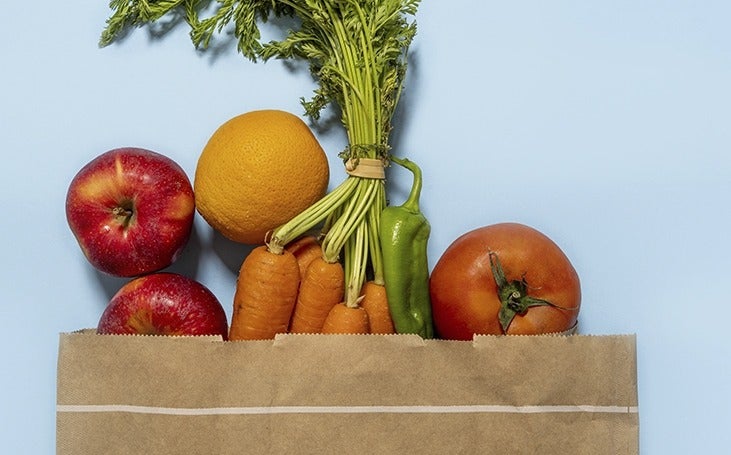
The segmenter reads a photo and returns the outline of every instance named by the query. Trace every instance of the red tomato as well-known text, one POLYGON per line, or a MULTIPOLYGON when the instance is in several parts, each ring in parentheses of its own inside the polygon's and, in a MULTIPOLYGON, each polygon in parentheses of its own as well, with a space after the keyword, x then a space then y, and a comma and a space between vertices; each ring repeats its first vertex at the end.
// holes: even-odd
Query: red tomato
POLYGON ((579 278, 568 258, 552 240, 533 228, 518 223, 502 223, 479 228, 462 235, 448 247, 433 269, 430 279, 430 292, 435 328, 439 337, 446 339, 471 340, 474 334, 534 334, 562 332, 574 327, 577 321, 581 299, 579 278))

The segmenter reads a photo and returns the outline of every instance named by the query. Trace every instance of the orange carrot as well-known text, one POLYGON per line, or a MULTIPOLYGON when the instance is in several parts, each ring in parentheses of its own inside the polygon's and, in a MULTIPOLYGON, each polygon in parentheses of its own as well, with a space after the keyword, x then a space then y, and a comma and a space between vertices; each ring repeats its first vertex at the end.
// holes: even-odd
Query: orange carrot
POLYGON ((322 334, 366 334, 370 332, 368 315, 364 309, 360 306, 351 307, 343 303, 339 303, 331 309, 326 318, 322 330, 322 334))
POLYGON ((370 333, 379 334, 391 334, 395 333, 394 325, 389 310, 385 287, 376 283, 375 281, 367 281, 363 286, 361 294, 363 297, 361 305, 368 314, 370 329, 370 333))
POLYGON ((239 274, 235 291, 233 312, 229 335, 229 340, 273 339, 276 333, 286 333, 296 299, 299 285, 299 271, 296 259, 292 253, 285 251, 280 254, 274 254, 267 249, 265 244, 252 250, 243 262, 239 274))
POLYGON ((305 273, 304 279, 301 283, 290 326, 290 333, 319 333, 330 310, 334 306, 343 301, 344 295, 344 271, 342 265, 338 262, 329 263, 320 256, 311 261, 305 273))
POLYGON ((321 246, 317 238, 313 235, 305 235, 287 245, 285 249, 293 253, 298 263, 300 271, 300 279, 303 280, 308 266, 314 259, 322 256, 322 251, 321 246))

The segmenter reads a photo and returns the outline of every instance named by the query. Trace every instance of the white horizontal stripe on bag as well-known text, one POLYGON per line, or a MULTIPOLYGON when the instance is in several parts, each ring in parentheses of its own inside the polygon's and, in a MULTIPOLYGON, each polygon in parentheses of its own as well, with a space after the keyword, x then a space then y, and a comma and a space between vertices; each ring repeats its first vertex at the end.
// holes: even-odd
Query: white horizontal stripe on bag
POLYGON ((508 405, 466 405, 424 406, 420 405, 410 406, 295 406, 243 407, 187 408, 162 407, 127 405, 57 405, 57 412, 64 413, 126 413, 195 416, 226 415, 287 414, 353 414, 424 413, 431 414, 474 413, 586 413, 631 414, 638 413, 638 406, 559 405, 512 406, 508 405))

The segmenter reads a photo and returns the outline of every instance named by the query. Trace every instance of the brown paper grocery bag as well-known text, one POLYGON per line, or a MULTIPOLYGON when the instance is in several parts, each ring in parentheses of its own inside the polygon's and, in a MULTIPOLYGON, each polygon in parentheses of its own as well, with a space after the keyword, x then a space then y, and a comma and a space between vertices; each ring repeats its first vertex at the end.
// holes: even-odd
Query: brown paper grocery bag
POLYGON ((60 335, 57 402, 57 453, 62 454, 448 454, 638 454, 638 414, 635 336, 537 336, 477 337, 471 342, 428 340, 409 335, 283 335, 272 341, 225 342, 211 337, 163 337, 98 335, 89 331, 60 335))

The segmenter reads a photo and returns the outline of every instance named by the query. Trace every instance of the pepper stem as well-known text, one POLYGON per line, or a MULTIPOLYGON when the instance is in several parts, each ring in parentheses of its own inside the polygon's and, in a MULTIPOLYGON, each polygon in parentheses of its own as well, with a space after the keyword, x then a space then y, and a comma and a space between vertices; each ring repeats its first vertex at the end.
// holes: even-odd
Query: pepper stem
POLYGON ((401 206, 406 209, 413 212, 420 212, 419 202, 422 186, 422 173, 420 167, 412 161, 406 158, 398 158, 391 155, 390 160, 409 170, 413 175, 413 181, 411 190, 409 195, 401 206))

